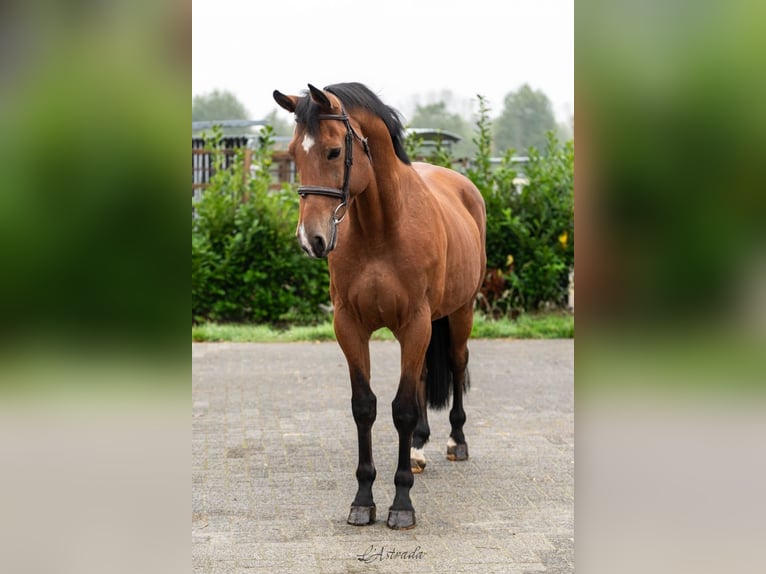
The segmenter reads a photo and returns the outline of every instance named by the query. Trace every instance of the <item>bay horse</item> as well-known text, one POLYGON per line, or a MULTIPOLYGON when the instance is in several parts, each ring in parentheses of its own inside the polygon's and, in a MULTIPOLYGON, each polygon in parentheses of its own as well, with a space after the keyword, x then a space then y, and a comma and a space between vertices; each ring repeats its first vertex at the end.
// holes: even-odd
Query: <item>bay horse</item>
POLYGON ((485 202, 471 180, 452 170, 410 161, 403 145, 404 130, 398 113, 361 83, 341 83, 319 89, 309 84, 301 96, 272 92, 278 105, 295 115, 296 125, 289 149, 300 175, 300 208, 296 235, 304 251, 311 257, 328 259, 335 336, 347 361, 352 393, 351 404, 358 435, 357 491, 346 522, 359 526, 375 523, 376 508, 371 487, 377 475, 372 456, 371 430, 376 417, 377 399, 370 386, 370 334, 383 327, 390 329, 401 345, 401 376, 391 410, 399 441, 394 500, 386 524, 393 529, 414 528, 416 521, 410 494, 415 472, 423 471, 426 461, 422 450, 430 435, 426 406, 445 409, 452 394, 447 458, 466 461, 469 453, 462 427, 466 419, 462 397, 467 387, 468 339, 472 328, 474 300, 485 273, 485 202))

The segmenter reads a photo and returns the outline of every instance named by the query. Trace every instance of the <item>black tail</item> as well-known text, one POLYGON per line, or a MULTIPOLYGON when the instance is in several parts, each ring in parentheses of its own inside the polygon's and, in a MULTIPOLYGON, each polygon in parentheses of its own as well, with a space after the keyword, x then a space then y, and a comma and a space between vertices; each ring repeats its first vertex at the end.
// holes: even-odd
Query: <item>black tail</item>
POLYGON ((449 358, 450 340, 449 321, 447 316, 432 322, 432 334, 426 354, 427 381, 426 386, 427 399, 429 406, 438 410, 447 408, 453 387, 453 378, 449 358))

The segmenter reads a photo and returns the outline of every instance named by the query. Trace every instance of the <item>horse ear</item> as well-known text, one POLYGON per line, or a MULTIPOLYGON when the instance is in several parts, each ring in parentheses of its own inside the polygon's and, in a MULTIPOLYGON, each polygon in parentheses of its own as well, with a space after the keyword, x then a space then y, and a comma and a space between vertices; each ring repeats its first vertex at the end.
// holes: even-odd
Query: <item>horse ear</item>
POLYGON ((309 89, 311 97, 315 102, 323 108, 329 111, 332 111, 332 104, 330 100, 324 92, 311 84, 308 84, 309 89))
POLYGON ((298 98, 297 96, 290 96, 283 94, 277 90, 273 90, 273 96, 274 100, 283 108, 289 112, 294 113, 297 104, 298 98))

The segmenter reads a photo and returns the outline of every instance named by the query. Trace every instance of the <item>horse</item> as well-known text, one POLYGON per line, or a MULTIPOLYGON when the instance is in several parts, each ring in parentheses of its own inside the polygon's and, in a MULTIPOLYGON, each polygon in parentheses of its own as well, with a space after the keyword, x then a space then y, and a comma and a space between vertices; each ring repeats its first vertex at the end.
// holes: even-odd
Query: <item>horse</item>
POLYGON ((410 529, 417 524, 410 494, 415 475, 425 468, 424 444, 431 438, 426 409, 445 410, 452 395, 447 457, 450 461, 468 460, 468 449, 463 430, 466 419, 462 398, 469 385, 467 341, 472 329, 474 300, 485 274, 486 207, 480 192, 467 177, 448 169, 410 160, 404 147, 404 130, 399 113, 361 83, 339 83, 319 89, 310 84, 300 95, 286 95, 276 90, 272 93, 277 104, 294 115, 296 123, 289 150, 300 176, 297 239, 308 257, 328 259, 334 331, 347 363, 351 386, 351 405, 358 436, 357 491, 346 522, 359 526, 374 524, 377 514, 371 486, 377 476, 372 454, 371 430, 377 414, 377 398, 371 388, 369 343, 372 332, 387 326, 402 348, 399 386, 392 404, 393 421, 398 434, 398 461, 394 478, 395 494, 386 523, 392 529, 410 529))

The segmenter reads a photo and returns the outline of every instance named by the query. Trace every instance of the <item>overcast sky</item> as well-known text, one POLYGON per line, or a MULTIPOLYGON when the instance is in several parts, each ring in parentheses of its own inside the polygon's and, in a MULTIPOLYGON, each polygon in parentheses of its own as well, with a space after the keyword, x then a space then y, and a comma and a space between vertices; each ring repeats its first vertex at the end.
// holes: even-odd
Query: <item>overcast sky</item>
POLYGON ((388 104, 409 115, 415 104, 438 100, 444 90, 452 92, 461 113, 476 111, 476 93, 487 97, 494 116, 502 110, 504 96, 525 83, 548 94, 559 122, 568 119, 574 109, 574 0, 349 0, 267 0, 193 0, 193 67, 192 96, 218 89, 232 91, 249 111, 253 119, 260 119, 277 107, 271 96, 273 89, 297 95, 309 82, 319 87, 338 82, 359 81, 367 85, 388 104))

